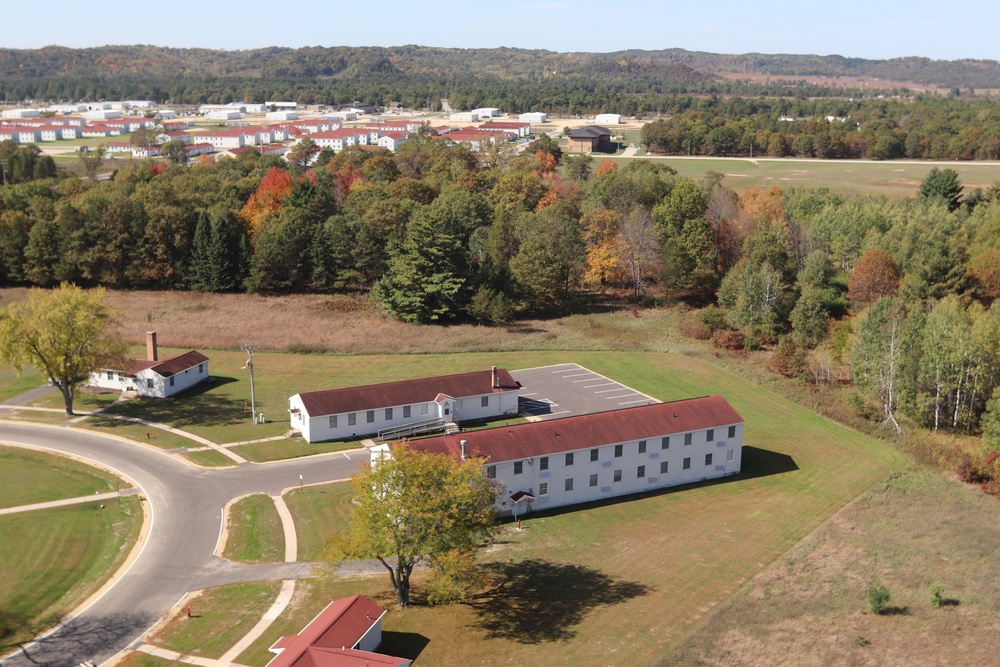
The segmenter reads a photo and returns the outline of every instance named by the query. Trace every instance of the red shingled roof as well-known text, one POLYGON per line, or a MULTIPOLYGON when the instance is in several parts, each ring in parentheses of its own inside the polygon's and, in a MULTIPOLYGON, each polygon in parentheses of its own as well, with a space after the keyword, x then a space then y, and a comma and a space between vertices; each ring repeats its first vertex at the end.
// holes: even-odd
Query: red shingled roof
POLYGON ((208 358, 199 352, 193 350, 186 353, 170 359, 160 362, 150 368, 163 377, 168 377, 200 364, 208 361, 208 358))
POLYGON ((369 629, 387 612, 373 602, 359 595, 333 601, 296 636, 281 637, 272 647, 284 649, 268 665, 268 667, 321 667, 327 665, 353 665, 357 662, 335 662, 337 657, 357 657, 360 653, 375 659, 378 655, 360 651, 352 651, 350 656, 340 649, 353 649, 369 629))
POLYGON ((517 384, 506 369, 497 369, 498 387, 492 387, 492 374, 490 370, 355 387, 304 393, 299 394, 307 414, 311 417, 433 401, 441 392, 456 398, 517 390, 517 384))
POLYGON ((466 456, 483 456, 493 462, 525 459, 533 456, 546 455, 659 436, 727 426, 742 423, 743 419, 721 395, 704 397, 563 418, 412 441, 409 446, 421 451, 452 454, 456 459, 461 456, 460 440, 466 440, 466 456))

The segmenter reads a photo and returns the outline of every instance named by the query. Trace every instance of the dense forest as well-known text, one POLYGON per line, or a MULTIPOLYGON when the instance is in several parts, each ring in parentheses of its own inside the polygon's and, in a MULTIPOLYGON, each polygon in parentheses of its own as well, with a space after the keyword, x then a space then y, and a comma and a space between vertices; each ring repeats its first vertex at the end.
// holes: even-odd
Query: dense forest
POLYGON ((53 46, 35 50, 0 49, 0 100, 150 99, 174 105, 286 99, 306 104, 334 104, 358 101, 379 105, 395 100, 410 108, 439 109, 441 98, 450 98, 453 109, 494 106, 509 114, 540 109, 554 113, 669 113, 668 96, 677 94, 856 98, 911 93, 907 90, 826 86, 808 83, 796 78, 810 74, 864 74, 899 81, 918 81, 950 88, 1000 87, 1000 65, 991 61, 931 61, 924 59, 879 61, 809 56, 723 56, 678 50, 605 53, 565 53, 519 49, 448 49, 416 46, 271 48, 240 51, 181 49, 137 45, 74 49, 53 46), (717 76, 720 71, 775 75, 765 84, 717 76))
MULTIPOLYGON (((468 319, 500 325, 525 316, 565 313, 585 307, 592 294, 615 294, 639 307, 654 300, 685 301, 701 310, 687 333, 732 350, 772 349, 774 370, 816 385, 854 383, 856 412, 895 431, 905 419, 933 430, 983 434, 993 448, 1000 442, 1000 311, 990 308, 1000 296, 1000 185, 966 193, 953 170, 931 169, 915 199, 852 198, 821 190, 730 190, 715 172, 696 182, 652 161, 594 163, 589 156, 564 156, 555 140, 543 135, 518 156, 499 145, 475 156, 464 146, 416 134, 394 155, 382 149, 324 152, 312 168, 251 152, 216 162, 205 156, 193 167, 151 162, 131 164, 106 183, 45 176, 0 188, 0 284, 50 286, 62 281, 119 288, 166 288, 211 291, 365 293, 390 315, 420 324, 468 319)), ((988 481, 993 473, 967 460, 964 476, 988 481)))
POLYGON ((989 100, 966 101, 952 98, 918 97, 913 100, 804 100, 760 98, 701 98, 675 96, 671 99, 670 118, 647 123, 642 129, 641 140, 653 153, 675 154, 787 156, 829 158, 867 158, 883 160, 901 158, 948 160, 1000 159, 1000 106, 989 100))

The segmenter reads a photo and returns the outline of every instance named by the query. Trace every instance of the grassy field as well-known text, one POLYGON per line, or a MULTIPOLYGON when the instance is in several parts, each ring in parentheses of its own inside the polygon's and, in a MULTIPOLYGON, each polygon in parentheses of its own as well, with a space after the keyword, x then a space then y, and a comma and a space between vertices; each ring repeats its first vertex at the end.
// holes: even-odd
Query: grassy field
POLYGON ((31 504, 113 491, 127 484, 110 473, 66 457, 38 451, 0 445, 0 489, 4 490, 0 496, 0 508, 31 504))
POLYGON ((235 446, 228 449, 251 461, 258 462, 264 462, 353 449, 360 447, 360 441, 336 442, 331 442, 311 444, 299 437, 235 446))
POLYGON ((178 663, 175 661, 165 659, 150 655, 137 651, 130 651, 123 656, 120 660, 115 663, 117 667, 177 667, 178 663))
POLYGON ((0 516, 0 534, 7 536, 0 543, 0 646, 10 646, 29 640, 60 620, 62 616, 95 591, 106 578, 120 566, 137 538, 142 522, 142 509, 138 498, 129 497, 119 500, 104 500, 105 509, 94 503, 0 516))
MULTIPOLYGON (((96 416, 88 418, 76 426, 100 431, 141 442, 162 449, 199 448, 205 446, 191 439, 160 429, 130 422, 101 416, 96 416)), ((60 418, 65 419, 65 414, 60 418)))
POLYGON ((25 368, 19 376, 10 365, 0 363, 0 402, 7 400, 30 390, 46 384, 46 380, 38 370, 33 367, 25 368))
POLYGON ((191 619, 182 610, 152 637, 148 638, 148 643, 181 653, 210 658, 219 658, 251 629, 276 599, 281 582, 250 582, 219 587, 207 590, 190 602, 191 619))
MULTIPOLYGON (((577 353, 560 356, 664 400, 718 392, 724 394, 747 421, 743 475, 730 481, 701 484, 566 512, 529 518, 522 533, 509 527, 483 556, 497 592, 486 591, 470 604, 441 607, 416 607, 390 616, 385 626, 390 631, 420 634, 429 641, 420 658, 428 664, 514 664, 544 660, 552 664, 582 664, 596 656, 628 651, 632 664, 652 663, 718 604, 888 471, 906 465, 905 457, 887 445, 830 422, 719 368, 678 356, 643 353, 577 353)), ((306 495, 290 501, 300 524, 317 525, 346 510, 344 499, 316 497, 314 508, 306 495), (309 512, 319 517, 308 524, 301 519, 309 512)), ((512 368, 553 360, 549 354, 504 357, 512 368)), ((388 592, 388 578, 379 576, 363 587, 385 597, 388 592)), ((417 367, 430 361, 423 357, 405 357, 394 366, 417 367)), ((317 548, 322 540, 310 535, 302 552, 317 548)), ((305 622, 320 610, 317 606, 300 611, 305 622)), ((280 630, 270 630, 266 641, 273 642, 280 630)))
POLYGON ((995 557, 1000 538, 996 500, 932 472, 911 469, 890 477, 855 501, 727 601, 661 662, 665 665, 773 665, 777 664, 854 665, 886 664, 975 665, 995 664, 1000 647, 1000 582, 995 557), (871 585, 885 585, 891 593, 889 614, 878 616, 868 612, 865 591, 871 585), (931 585, 943 585, 945 603, 939 609, 930 605, 931 585))
POLYGON ((214 450, 208 450, 186 452, 182 454, 183 458, 197 465, 205 467, 228 467, 236 464, 233 460, 214 450))
POLYGON ((229 512, 229 530, 223 556, 236 561, 254 563, 275 563, 284 561, 284 535, 281 521, 273 501, 267 494, 255 494, 241 499, 232 505, 229 512))
POLYGON ((347 526, 350 516, 352 495, 350 485, 344 482, 308 487, 285 494, 285 500, 295 524, 298 544, 298 561, 315 561, 332 536, 347 526))
MULTIPOLYGON (((753 159, 727 159, 672 157, 654 157, 655 162, 667 164, 685 176, 699 180, 708 170, 725 174, 724 186, 740 190, 751 187, 767 188, 777 184, 786 189, 793 187, 828 188, 833 191, 847 194, 884 195, 896 198, 914 196, 922 180, 934 166, 953 169, 957 172, 967 192, 976 187, 984 187, 1000 180, 1000 163, 957 162, 937 163, 841 161, 812 161, 767 158, 753 159)), ((622 164, 632 158, 613 158, 622 164)))

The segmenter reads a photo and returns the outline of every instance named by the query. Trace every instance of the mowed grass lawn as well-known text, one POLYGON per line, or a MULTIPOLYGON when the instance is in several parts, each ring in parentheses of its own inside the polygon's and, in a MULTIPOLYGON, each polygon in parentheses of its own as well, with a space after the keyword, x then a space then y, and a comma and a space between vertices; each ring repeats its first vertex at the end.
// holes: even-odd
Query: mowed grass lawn
MULTIPOLYGON (((651 664, 683 637, 711 610, 861 492, 892 470, 907 465, 906 457, 892 447, 834 423, 710 364, 678 356, 649 353, 575 353, 560 354, 490 355, 498 364, 514 368, 571 360, 665 401, 721 392, 746 419, 743 474, 736 478, 672 489, 665 492, 582 507, 572 511, 528 517, 522 532, 507 525, 497 544, 484 551, 483 559, 497 595, 488 591, 468 604, 433 607, 418 606, 387 616, 383 627, 415 641, 430 640, 421 650, 420 662, 437 665, 546 663, 551 664, 651 664)), ((249 651, 254 665, 266 663, 261 649, 289 631, 297 631, 327 603, 328 597, 289 613, 288 628, 280 621, 249 651)), ((367 592, 391 601, 388 578, 382 575, 361 580, 353 587, 336 584, 337 591, 367 592)), ((343 502, 317 497, 316 516, 343 511, 343 502)), ((422 368, 425 358, 404 358, 400 364, 412 370, 422 368)), ((290 504, 309 504, 305 495, 290 504)), ((294 511, 299 518, 306 513, 300 505, 294 511)))
POLYGON ((142 522, 142 509, 138 497, 126 497, 119 500, 105 500, 103 510, 98 502, 0 516, 0 560, 0 646, 10 647, 30 640, 55 623, 95 591, 105 579, 121 565, 138 536, 142 522))
POLYGON ((0 445, 0 508, 32 504, 114 491, 127 484, 110 473, 66 457, 39 451, 0 445))
MULTIPOLYGON (((786 189, 793 187, 828 188, 833 191, 845 194, 885 195, 893 198, 914 196, 921 182, 933 167, 956 170, 967 192, 976 187, 984 187, 1000 180, 1000 164, 975 162, 945 162, 929 164, 889 161, 814 161, 762 158, 752 160, 671 157, 643 158, 671 166, 682 175, 699 180, 708 170, 725 174, 724 185, 739 190, 752 187, 763 188, 779 185, 786 189)), ((623 164, 635 158, 611 158, 623 164)), ((598 164, 601 158, 594 158, 598 164)))
POLYGON ((15 372, 13 367, 7 364, 0 364, 0 402, 5 401, 28 391, 45 385, 47 381, 39 371, 33 367, 26 367, 19 375, 15 372))
POLYGON ((298 561, 313 561, 318 559, 331 537, 344 529, 349 522, 352 505, 352 494, 351 485, 344 482, 309 487, 285 493, 285 501, 293 518, 295 525, 298 544, 298 561))
POLYGON ((229 530, 223 556, 232 560, 251 563, 269 563, 284 562, 284 535, 282 525, 273 500, 267 494, 254 494, 236 501, 229 509, 229 530))
POLYGON ((223 586, 206 590, 190 602, 191 618, 182 610, 148 641, 152 644, 181 653, 210 658, 219 658, 251 629, 273 603, 280 589, 280 582, 251 582, 223 586))

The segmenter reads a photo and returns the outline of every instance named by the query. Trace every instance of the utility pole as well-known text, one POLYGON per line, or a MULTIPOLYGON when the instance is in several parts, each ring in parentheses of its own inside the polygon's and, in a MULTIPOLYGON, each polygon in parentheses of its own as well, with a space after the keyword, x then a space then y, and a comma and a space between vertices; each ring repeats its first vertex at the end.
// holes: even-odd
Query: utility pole
POLYGON ((241 347, 248 355, 246 365, 242 368, 249 369, 250 373, 251 404, 252 420, 255 425, 257 422, 257 418, 255 398, 254 372, 253 363, 254 351, 260 346, 247 344, 241 347))

